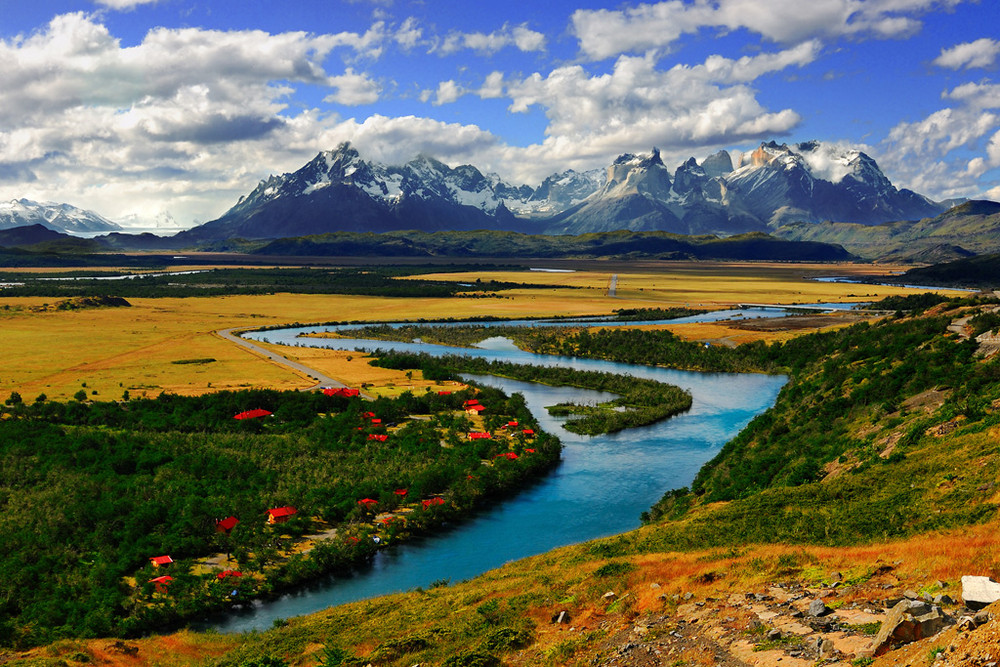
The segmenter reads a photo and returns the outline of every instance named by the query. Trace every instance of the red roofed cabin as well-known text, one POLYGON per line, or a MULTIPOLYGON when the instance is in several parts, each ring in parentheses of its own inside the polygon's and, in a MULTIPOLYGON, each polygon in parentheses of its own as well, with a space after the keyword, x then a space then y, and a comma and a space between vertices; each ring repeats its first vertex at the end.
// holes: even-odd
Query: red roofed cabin
POLYGON ((174 562, 169 555, 162 555, 164 556, 152 557, 149 559, 153 566, 154 567, 159 567, 168 565, 174 562))
POLYGON ((272 415, 272 412, 262 409, 255 409, 236 414, 233 418, 237 420, 243 420, 259 418, 272 415))
POLYGON ((350 398, 358 396, 361 392, 357 389, 349 388, 346 387, 338 388, 325 387, 322 391, 324 395, 332 397, 339 396, 350 398))
POLYGON ((492 435, 488 432, 468 432, 468 440, 485 439, 490 439, 492 435))
POLYGON ((378 505, 378 501, 374 499, 369 498, 365 498, 358 501, 358 505, 365 507, 367 509, 371 509, 378 505))
POLYGON ((421 502, 424 509, 427 509, 433 506, 442 505, 446 504, 443 498, 437 497, 431 497, 433 498, 422 500, 421 502))
POLYGON ((291 506, 286 506, 284 507, 275 508, 265 511, 268 516, 267 523, 271 525, 285 523, 292 516, 298 513, 297 509, 291 506))
POLYGON ((486 409, 484 406, 476 404, 478 405, 471 405, 466 407, 465 410, 467 414, 471 414, 478 415, 485 411, 486 409))
POLYGON ((232 530, 240 521, 234 516, 230 516, 220 520, 216 520, 216 531, 222 533, 229 535, 232 530))
POLYGON ((235 577, 239 578, 243 576, 241 571, 231 570, 226 570, 216 575, 219 580, 223 580, 229 577, 235 577))
POLYGON ((154 583, 156 592, 163 593, 167 593, 167 587, 172 581, 174 578, 168 575, 165 575, 149 580, 149 583, 154 583))

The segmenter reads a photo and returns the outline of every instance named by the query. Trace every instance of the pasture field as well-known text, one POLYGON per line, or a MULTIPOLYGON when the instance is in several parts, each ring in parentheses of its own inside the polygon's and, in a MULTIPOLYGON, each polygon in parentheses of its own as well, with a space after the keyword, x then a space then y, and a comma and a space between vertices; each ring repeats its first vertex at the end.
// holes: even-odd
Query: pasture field
MULTIPOLYGON (((310 379, 227 342, 213 332, 236 325, 251 328, 300 322, 305 323, 351 320, 437 319, 493 316, 510 318, 602 314, 618 309, 691 304, 715 307, 744 302, 784 303, 822 301, 847 301, 913 292, 904 288, 815 282, 806 278, 819 274, 851 275, 874 269, 869 265, 813 265, 710 263, 655 263, 619 264, 580 261, 581 270, 571 273, 524 272, 436 273, 436 279, 474 282, 477 278, 551 284, 553 289, 512 289, 493 296, 413 299, 342 295, 310 295, 288 294, 177 298, 132 298, 131 307, 54 310, 57 299, 36 297, 0 298, 0 398, 16 391, 29 403, 42 394, 51 399, 67 399, 82 390, 91 399, 116 400, 127 390, 131 396, 156 395, 163 391, 181 394, 256 387, 299 390, 313 384, 310 379), (613 272, 618 274, 617 299, 606 295, 613 272), (554 288, 568 284, 579 289, 554 288)), ((281 348, 282 353, 293 356, 349 384, 369 382, 397 394, 409 381, 403 373, 371 368, 357 355, 323 351, 281 348)), ((786 337, 789 332, 720 331, 720 325, 678 325, 677 334, 700 340, 786 337)))

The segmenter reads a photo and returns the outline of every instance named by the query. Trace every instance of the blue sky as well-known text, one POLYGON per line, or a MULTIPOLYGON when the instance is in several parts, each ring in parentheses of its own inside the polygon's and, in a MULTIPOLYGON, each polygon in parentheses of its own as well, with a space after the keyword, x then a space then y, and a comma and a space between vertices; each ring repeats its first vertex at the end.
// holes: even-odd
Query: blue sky
POLYGON ((471 163, 513 182, 535 184, 553 172, 606 166, 619 154, 659 148, 668 167, 724 149, 739 153, 770 139, 789 143, 815 139, 872 154, 895 184, 936 198, 1000 196, 1000 4, 992 0, 680 0, 644 3, 582 1, 477 3, 436 0, 337 1, 171 0, 0 0, 0 198, 68 202, 126 223, 145 226, 159 218, 185 226, 215 218, 269 174, 295 170, 320 151, 350 140, 369 159, 400 163, 423 151, 453 165, 471 163))

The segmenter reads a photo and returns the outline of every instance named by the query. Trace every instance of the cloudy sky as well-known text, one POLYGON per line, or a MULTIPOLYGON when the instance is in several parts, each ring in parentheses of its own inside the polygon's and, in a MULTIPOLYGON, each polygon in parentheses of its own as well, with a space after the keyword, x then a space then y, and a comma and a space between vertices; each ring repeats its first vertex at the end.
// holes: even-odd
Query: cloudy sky
POLYGON ((536 184, 550 172, 605 166, 618 154, 659 148, 668 166, 724 148, 739 151, 771 139, 792 143, 812 139, 858 147, 875 157, 894 183, 937 198, 1000 196, 1000 4, 994 0, 674 0, 646 4, 592 0, 465 2, 454 0, 0 0, 0 198, 71 203, 117 220, 146 225, 167 213, 184 227, 218 217, 262 178, 296 169, 320 151, 350 140, 367 158, 400 163, 423 151, 451 164, 472 163, 516 183, 536 184))

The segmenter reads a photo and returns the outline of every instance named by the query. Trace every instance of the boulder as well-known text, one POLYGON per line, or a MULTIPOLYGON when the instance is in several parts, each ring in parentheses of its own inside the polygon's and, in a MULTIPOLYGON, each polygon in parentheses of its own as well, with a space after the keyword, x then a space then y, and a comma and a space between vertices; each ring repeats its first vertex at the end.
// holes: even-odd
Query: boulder
POLYGON ((809 615, 817 617, 823 616, 830 613, 831 611, 821 599, 815 599, 810 604, 808 610, 809 615))
POLYGON ((925 602, 913 600, 902 600, 890 610, 878 633, 862 657, 880 656, 895 645, 908 643, 935 635, 951 622, 951 619, 942 613, 939 607, 929 605, 925 602))
POLYGON ((979 610, 1000 599, 1000 584, 988 577, 980 576, 963 576, 961 580, 962 590, 962 598, 968 608, 974 610, 979 610))

